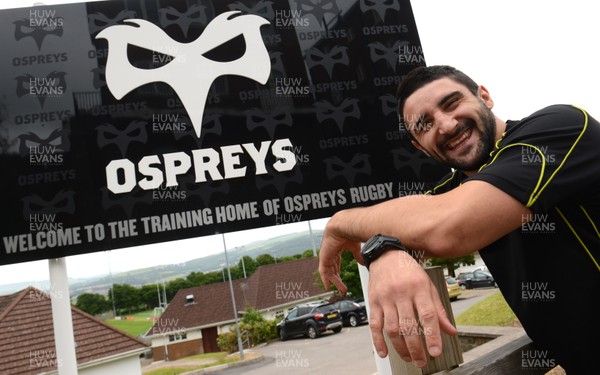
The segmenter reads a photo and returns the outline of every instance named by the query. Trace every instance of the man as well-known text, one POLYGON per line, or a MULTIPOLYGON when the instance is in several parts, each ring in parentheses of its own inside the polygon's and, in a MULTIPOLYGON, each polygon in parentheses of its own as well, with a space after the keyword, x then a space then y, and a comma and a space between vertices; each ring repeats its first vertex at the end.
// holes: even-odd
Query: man
MULTIPOLYGON (((414 146, 439 162, 455 170, 428 195, 402 197, 373 206, 342 211, 333 216, 326 227, 321 248, 319 270, 325 286, 332 282, 343 294, 347 289, 339 277, 340 253, 347 248, 361 264, 360 243, 379 233, 398 238, 406 249, 418 250, 429 257, 452 258, 479 251, 507 301, 540 351, 548 349, 547 362, 554 361, 572 374, 591 373, 599 332, 595 299, 600 295, 600 124, 583 110, 570 106, 553 106, 543 109, 520 121, 504 121, 492 114, 493 101, 487 89, 452 67, 435 66, 416 68, 403 81, 398 90, 398 108, 414 146)), ((440 329, 454 335, 457 331, 448 320, 435 289, 424 271, 407 251, 398 250, 398 246, 388 246, 370 259, 369 301, 371 310, 370 323, 374 346, 381 357, 388 355, 381 330, 386 332, 396 350, 405 361, 412 361, 418 368, 426 365, 425 351, 415 330, 421 323, 428 352, 434 357, 441 353, 440 329)))

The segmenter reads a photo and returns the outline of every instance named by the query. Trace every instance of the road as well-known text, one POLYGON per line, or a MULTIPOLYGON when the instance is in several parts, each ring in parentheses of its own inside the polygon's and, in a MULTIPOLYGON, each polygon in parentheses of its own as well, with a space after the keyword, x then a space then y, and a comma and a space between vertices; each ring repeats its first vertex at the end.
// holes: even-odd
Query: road
MULTIPOLYGON (((263 361, 237 368, 232 368, 214 373, 221 375, 278 375, 282 373, 294 375, 342 374, 363 375, 371 375, 376 373, 376 369, 371 346, 370 330, 368 324, 353 328, 345 328, 338 334, 327 333, 315 340, 301 337, 288 340, 284 342, 275 341, 253 350, 260 352, 264 357, 263 361)), ((483 289, 465 290, 458 300, 451 303, 455 317, 474 303, 499 290, 495 288, 481 288, 483 289)))
POLYGON ((461 295, 458 298, 458 300, 451 302, 453 314, 455 318, 471 306, 476 303, 488 296, 498 291, 498 288, 490 287, 480 288, 475 289, 463 290, 461 295))

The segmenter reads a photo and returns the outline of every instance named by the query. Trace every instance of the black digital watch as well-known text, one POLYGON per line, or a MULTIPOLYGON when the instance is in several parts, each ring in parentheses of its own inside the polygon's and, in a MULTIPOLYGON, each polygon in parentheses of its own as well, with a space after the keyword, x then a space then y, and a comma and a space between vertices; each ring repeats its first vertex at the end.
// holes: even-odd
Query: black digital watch
POLYGON ((369 269, 370 264, 385 252, 389 250, 400 250, 404 251, 408 253, 412 256, 412 252, 405 247, 398 238, 378 234, 370 238, 364 245, 361 250, 361 254, 365 267, 369 269))

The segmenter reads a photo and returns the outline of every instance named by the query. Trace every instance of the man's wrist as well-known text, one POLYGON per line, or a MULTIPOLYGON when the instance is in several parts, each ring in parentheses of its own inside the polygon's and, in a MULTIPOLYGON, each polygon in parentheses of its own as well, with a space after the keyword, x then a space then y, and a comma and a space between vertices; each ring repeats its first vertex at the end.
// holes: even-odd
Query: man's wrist
POLYGON ((412 252, 403 245, 398 238, 378 234, 378 235, 371 237, 364 245, 361 251, 361 255, 365 266, 369 269, 370 264, 380 257, 383 254, 391 250, 398 251, 402 251, 412 256, 412 252))

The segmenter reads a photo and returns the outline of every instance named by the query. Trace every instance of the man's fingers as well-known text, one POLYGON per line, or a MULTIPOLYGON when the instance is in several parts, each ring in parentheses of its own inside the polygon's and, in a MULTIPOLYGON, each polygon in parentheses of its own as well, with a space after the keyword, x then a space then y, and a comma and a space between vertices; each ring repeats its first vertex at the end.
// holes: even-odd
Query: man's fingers
POLYGON ((370 312, 369 327, 371 332, 373 344, 377 353, 379 357, 384 358, 388 353, 386 344, 384 338, 383 333, 384 323, 383 312, 378 305, 372 305, 370 312))
POLYGON ((426 355, 421 342, 419 321, 414 314, 414 310, 412 304, 404 307, 399 307, 399 313, 400 317, 399 322, 399 331, 404 339, 406 347, 406 354, 402 352, 398 352, 405 361, 410 361, 417 367, 424 367, 426 363, 426 355))
POLYGON ((457 334, 457 330, 452 324, 440 299, 437 290, 432 283, 431 287, 434 292, 436 292, 434 295, 434 303, 436 307, 439 325, 442 330, 448 334, 454 336, 457 334))
POLYGON ((434 286, 432 291, 430 288, 431 293, 421 293, 415 297, 415 304, 419 318, 423 335, 425 336, 425 340, 428 351, 431 356, 435 357, 440 355, 442 351, 442 341, 440 331, 440 324, 438 320, 438 310, 439 306, 432 300, 439 299, 437 295, 437 291, 434 286))
POLYGON ((346 285, 342 282, 340 275, 331 268, 326 268, 320 267, 319 270, 320 276, 324 286, 329 292, 330 288, 330 283, 334 285, 342 295, 346 293, 347 289, 346 285))
POLYGON ((406 337, 402 333, 401 326, 402 318, 399 318, 398 314, 399 310, 395 304, 388 304, 384 306, 384 329, 387 336, 395 350, 399 354, 403 360, 410 362, 411 360, 411 356, 407 347, 406 337))

